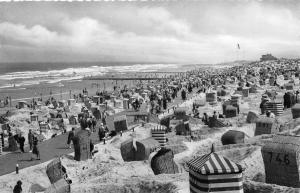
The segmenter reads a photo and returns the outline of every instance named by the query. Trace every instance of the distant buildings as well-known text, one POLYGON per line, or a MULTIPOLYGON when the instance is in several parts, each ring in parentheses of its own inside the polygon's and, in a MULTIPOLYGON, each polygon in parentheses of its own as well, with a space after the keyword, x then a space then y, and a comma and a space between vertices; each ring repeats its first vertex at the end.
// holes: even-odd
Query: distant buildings
POLYGON ((272 60, 276 60, 278 59, 270 54, 264 54, 266 55, 262 55, 262 58, 261 56, 260 61, 267 61, 272 60))

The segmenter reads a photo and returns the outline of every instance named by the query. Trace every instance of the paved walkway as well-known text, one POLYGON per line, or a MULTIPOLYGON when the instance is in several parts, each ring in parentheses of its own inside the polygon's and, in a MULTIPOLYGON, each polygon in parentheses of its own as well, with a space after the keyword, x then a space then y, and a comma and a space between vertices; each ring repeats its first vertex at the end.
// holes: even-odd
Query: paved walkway
MULTIPOLYGON (((15 171, 16 167, 16 164, 19 164, 19 169, 21 169, 39 164, 50 160, 58 156, 68 154, 74 152, 73 148, 68 150, 67 146, 66 142, 67 142, 68 133, 65 134, 56 136, 57 137, 44 141, 39 144, 39 148, 41 160, 35 160, 36 156, 29 152, 28 152, 28 148, 24 151, 28 153, 22 153, 17 152, 15 153, 11 153, 4 155, 0 156, 0 176, 10 173, 15 171), (34 160, 32 162, 31 159, 33 156, 34 160)), ((95 145, 95 143, 99 143, 98 136, 98 132, 96 132, 91 134, 91 138, 95 145)))

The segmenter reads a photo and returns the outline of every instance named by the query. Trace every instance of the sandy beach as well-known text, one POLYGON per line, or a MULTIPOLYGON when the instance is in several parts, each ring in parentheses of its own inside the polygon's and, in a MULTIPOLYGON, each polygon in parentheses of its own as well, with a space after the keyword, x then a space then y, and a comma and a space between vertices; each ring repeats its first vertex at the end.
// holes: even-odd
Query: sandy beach
POLYGON ((217 0, 203 1, 134 1, 50 2, 0 2, 0 193, 242 193, 300 193, 300 38, 300 1, 242 1, 238 0, 222 1, 217 0))

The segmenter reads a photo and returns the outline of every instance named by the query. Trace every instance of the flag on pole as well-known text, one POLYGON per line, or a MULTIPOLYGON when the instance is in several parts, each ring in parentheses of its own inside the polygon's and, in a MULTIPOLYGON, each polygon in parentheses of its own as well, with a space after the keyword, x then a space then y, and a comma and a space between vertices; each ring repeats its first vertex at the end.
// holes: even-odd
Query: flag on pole
POLYGON ((240 45, 238 44, 237 43, 237 48, 240 49, 240 45))

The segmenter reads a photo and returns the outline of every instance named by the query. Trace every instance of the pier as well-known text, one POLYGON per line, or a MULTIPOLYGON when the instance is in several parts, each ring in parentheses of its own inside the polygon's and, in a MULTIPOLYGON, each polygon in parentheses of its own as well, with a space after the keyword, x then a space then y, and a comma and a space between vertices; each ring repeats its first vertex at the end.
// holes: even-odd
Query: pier
POLYGON ((84 80, 159 80, 164 79, 166 78, 160 77, 85 77, 84 80))

